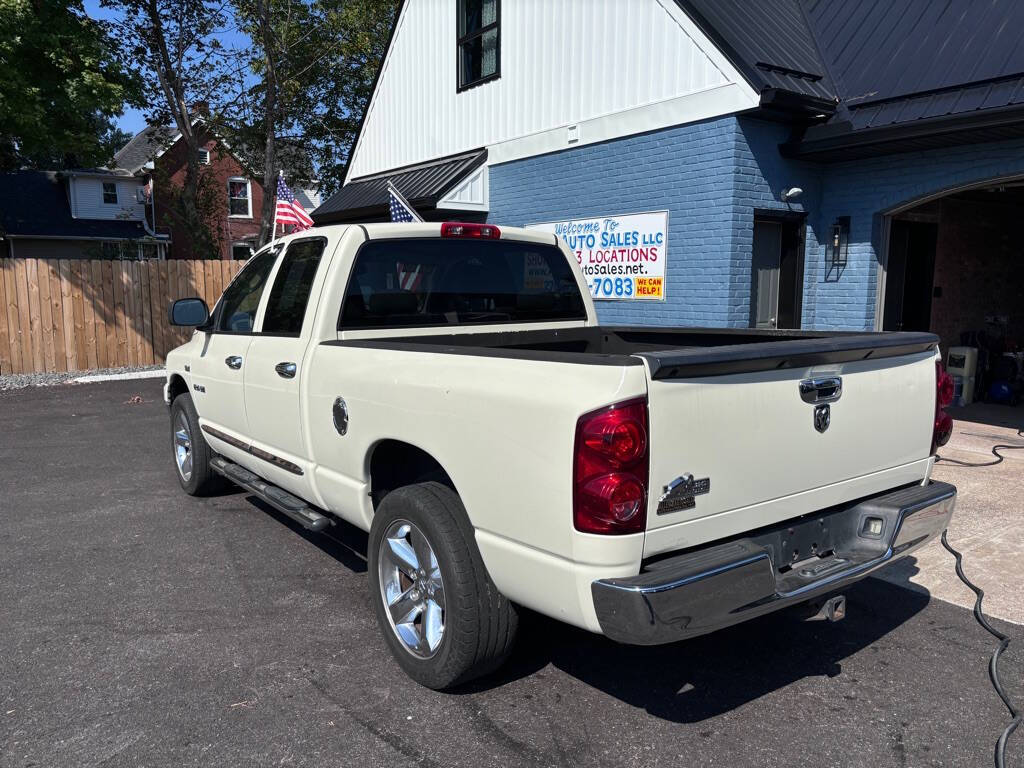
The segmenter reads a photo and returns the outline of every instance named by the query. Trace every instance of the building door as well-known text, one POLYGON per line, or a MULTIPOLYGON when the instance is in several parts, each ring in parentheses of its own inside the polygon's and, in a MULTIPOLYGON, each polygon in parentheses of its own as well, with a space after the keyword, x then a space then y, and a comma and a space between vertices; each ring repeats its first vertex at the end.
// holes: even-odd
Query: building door
POLYGON ((765 219, 757 218, 754 223, 752 258, 751 304, 751 326, 758 328, 779 328, 792 329, 800 327, 800 312, 802 292, 803 232, 803 219, 765 219))
POLYGON ((886 280, 883 322, 883 331, 930 331, 932 299, 938 228, 938 223, 920 221, 894 220, 891 225, 886 280))

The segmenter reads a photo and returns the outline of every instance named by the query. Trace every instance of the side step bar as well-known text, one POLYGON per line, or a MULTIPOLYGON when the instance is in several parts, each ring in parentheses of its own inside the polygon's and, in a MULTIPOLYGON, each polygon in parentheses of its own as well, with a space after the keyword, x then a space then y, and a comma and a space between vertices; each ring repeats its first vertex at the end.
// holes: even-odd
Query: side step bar
POLYGON ((220 456, 216 456, 211 459, 210 464, 212 469, 232 482, 251 492, 308 530, 319 532, 333 524, 332 520, 314 509, 304 501, 280 488, 271 484, 244 468, 220 456))

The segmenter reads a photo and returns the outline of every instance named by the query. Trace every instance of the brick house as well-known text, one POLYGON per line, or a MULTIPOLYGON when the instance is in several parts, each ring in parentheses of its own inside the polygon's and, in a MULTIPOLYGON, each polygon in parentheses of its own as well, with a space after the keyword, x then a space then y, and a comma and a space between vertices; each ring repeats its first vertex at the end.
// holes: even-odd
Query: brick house
POLYGON ((940 334, 944 349, 984 334, 994 352, 1024 348, 1024 247, 1012 222, 1024 219, 1024 46, 1019 45, 1024 3, 1002 0, 981 4, 965 0, 826 3, 804 0, 640 0, 631 3, 555 4, 539 15, 528 0, 404 0, 350 158, 344 186, 312 214, 317 223, 387 220, 389 180, 428 221, 449 218, 538 227, 573 238, 603 323, 823 329, 929 330, 940 334), (615 242, 614 263, 607 245, 586 240, 609 225, 641 242, 639 249, 615 242), (652 241, 661 245, 656 276, 634 277, 630 271, 652 241))
MULTIPOLYGON (((208 224, 220 242, 220 259, 247 259, 258 245, 264 192, 261 175, 249 168, 218 136, 207 130, 201 136, 199 154, 200 171, 213 196, 216 212, 208 224)), ((187 164, 186 145, 173 130, 149 127, 137 135, 115 155, 115 165, 134 174, 149 173, 153 179, 153 206, 156 228, 160 231, 169 231, 171 238, 169 258, 193 258, 188 233, 183 231, 181 223, 171 213, 166 203, 170 198, 172 188, 180 188, 184 182, 187 164)), ((297 199, 310 211, 320 203, 315 189, 298 189, 293 186, 297 199)))

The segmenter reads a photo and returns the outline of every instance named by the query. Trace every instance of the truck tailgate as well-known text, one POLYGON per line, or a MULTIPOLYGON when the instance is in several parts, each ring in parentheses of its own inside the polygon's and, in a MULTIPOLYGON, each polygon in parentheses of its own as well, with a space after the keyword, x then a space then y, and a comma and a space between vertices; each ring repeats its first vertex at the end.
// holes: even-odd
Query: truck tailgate
MULTIPOLYGON (((667 353, 642 354, 649 371, 650 471, 648 530, 714 515, 803 492, 923 459, 929 455, 935 407, 935 337, 927 334, 865 335, 860 350, 854 336, 840 337, 842 352, 822 353, 820 341, 781 342, 798 353, 773 357, 762 349, 750 358, 753 370, 743 371, 741 362, 723 363, 726 352, 716 358, 714 350, 702 350, 687 363, 684 355, 667 353), (836 399, 828 382, 841 379, 841 393, 836 399), (829 419, 815 418, 815 408, 827 406, 829 419)), ((743 350, 732 348, 732 358, 742 358, 743 350)), ((771 344, 750 345, 766 349, 771 344)))

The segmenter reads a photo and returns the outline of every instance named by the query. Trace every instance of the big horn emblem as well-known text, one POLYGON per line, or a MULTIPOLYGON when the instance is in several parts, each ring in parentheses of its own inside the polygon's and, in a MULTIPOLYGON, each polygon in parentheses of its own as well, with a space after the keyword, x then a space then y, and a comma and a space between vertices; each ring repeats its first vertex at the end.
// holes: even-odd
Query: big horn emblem
POLYGON ((830 406, 827 404, 815 406, 814 413, 814 425, 816 430, 820 433, 826 432, 830 425, 830 406))

